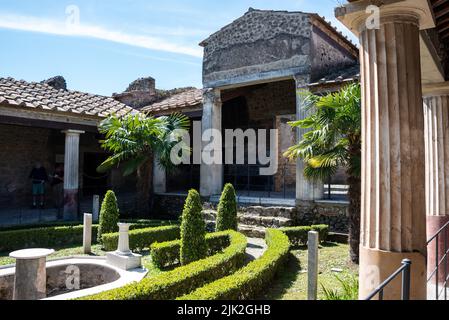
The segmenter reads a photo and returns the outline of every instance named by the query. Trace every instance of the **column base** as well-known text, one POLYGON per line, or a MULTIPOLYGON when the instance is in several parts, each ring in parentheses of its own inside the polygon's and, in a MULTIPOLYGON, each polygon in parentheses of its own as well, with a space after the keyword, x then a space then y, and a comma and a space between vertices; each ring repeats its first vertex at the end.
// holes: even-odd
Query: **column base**
MULTIPOLYGON (((366 299, 377 287, 397 270, 401 267, 401 263, 403 259, 409 259, 412 261, 411 272, 411 300, 426 300, 427 296, 426 283, 426 257, 420 253, 399 253, 370 249, 361 246, 360 251, 360 283, 359 296, 361 300, 366 299)), ((402 279, 400 275, 384 289, 384 300, 401 300, 401 291, 402 279)))
POLYGON ((73 221, 77 219, 78 217, 78 190, 73 190, 65 189, 64 192, 64 210, 63 217, 65 221, 73 221))
MULTIPOLYGON (((449 230, 445 233, 443 232, 436 240, 436 238, 429 244, 428 251, 428 278, 435 271, 437 264, 437 254, 436 250, 437 242, 438 240, 438 261, 442 260, 445 254, 445 251, 449 249, 449 230)), ((427 216, 427 238, 429 239, 434 236, 442 228, 449 222, 449 216, 427 216)), ((445 279, 449 274, 445 274, 445 269, 443 264, 438 273, 438 275, 435 274, 432 279, 432 284, 436 284, 436 278, 442 285, 445 281, 445 279)))

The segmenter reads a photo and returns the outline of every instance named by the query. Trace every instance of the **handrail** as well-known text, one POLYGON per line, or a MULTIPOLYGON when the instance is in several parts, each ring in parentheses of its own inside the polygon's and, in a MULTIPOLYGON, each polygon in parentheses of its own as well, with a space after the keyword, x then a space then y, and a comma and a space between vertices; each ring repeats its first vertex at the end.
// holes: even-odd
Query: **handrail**
POLYGON ((439 229, 427 242, 428 248, 435 241, 435 268, 428 272, 428 276, 427 280, 428 284, 435 278, 435 299, 440 301, 440 298, 443 294, 444 300, 447 300, 447 295, 449 279, 449 245, 448 241, 449 235, 449 221, 444 226, 439 229), (440 237, 443 236, 444 241, 444 245, 443 252, 440 252, 440 237), (443 287, 443 290, 440 290, 440 279, 444 275, 441 286, 443 287), (442 274, 441 269, 443 269, 443 273, 442 274))
POLYGON ((402 262, 402 266, 396 271, 386 280, 375 289, 365 300, 370 301, 368 300, 373 300, 374 297, 379 296, 379 300, 383 300, 384 296, 384 291, 387 286, 401 274, 402 274, 401 300, 406 301, 410 300, 411 269, 412 262, 408 259, 404 259, 402 262))

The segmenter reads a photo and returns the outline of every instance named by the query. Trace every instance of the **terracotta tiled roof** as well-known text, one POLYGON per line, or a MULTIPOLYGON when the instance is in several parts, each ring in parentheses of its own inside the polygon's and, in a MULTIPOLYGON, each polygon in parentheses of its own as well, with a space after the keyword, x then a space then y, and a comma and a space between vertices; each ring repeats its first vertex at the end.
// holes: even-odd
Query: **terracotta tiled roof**
POLYGON ((47 111, 64 112, 70 113, 73 115, 84 115, 102 117, 106 117, 114 114, 122 116, 135 110, 124 104, 113 99, 113 98, 74 91, 58 90, 46 84, 40 83, 31 83, 11 78, 0 78, 0 104, 9 106, 43 110, 47 111))
POLYGON ((168 98, 157 103, 155 103, 142 109, 142 111, 147 112, 153 112, 175 111, 179 109, 188 108, 198 106, 203 103, 203 89, 192 89, 172 96, 168 98))
POLYGON ((316 80, 309 84, 309 86, 316 86, 330 84, 359 81, 360 79, 360 67, 358 64, 352 66, 329 72, 326 76, 318 80, 316 80))

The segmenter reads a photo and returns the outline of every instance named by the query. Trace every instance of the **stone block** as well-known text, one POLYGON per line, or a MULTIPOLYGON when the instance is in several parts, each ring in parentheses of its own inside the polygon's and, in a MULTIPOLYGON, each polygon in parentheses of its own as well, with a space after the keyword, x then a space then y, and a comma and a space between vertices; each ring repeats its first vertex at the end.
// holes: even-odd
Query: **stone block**
POLYGON ((143 267, 142 266, 142 255, 134 254, 135 253, 130 253, 126 255, 123 255, 118 252, 111 252, 106 254, 107 259, 107 263, 113 266, 126 271, 135 269, 143 267))

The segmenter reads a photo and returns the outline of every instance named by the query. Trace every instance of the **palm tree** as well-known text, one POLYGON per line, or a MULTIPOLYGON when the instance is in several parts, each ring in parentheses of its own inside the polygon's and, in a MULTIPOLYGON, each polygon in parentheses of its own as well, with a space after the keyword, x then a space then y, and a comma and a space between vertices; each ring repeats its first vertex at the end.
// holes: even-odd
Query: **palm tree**
MULTIPOLYGON (((181 130, 188 130, 190 126, 190 120, 185 116, 177 113, 167 116, 156 118, 139 113, 122 117, 112 116, 103 121, 99 126, 99 132, 105 135, 105 139, 102 143, 102 148, 111 153, 110 157, 98 167, 97 172, 105 172, 115 167, 123 167, 125 176, 131 175, 132 173, 137 172, 138 179, 137 192, 139 193, 138 198, 138 206, 140 210, 147 210, 148 208, 151 183, 152 163, 153 159, 157 159, 158 165, 169 171, 175 167, 171 158, 171 152, 173 147, 181 141, 181 130)), ((190 148, 183 146, 183 152, 190 152, 190 148)))
POLYGON ((304 99, 310 114, 306 119, 290 123, 293 127, 307 130, 302 141, 288 150, 284 156, 293 159, 303 158, 305 164, 304 175, 311 180, 324 180, 335 174, 340 167, 345 167, 347 174, 347 182, 349 186, 349 197, 350 201, 349 212, 349 224, 351 259, 355 264, 359 262, 360 227, 361 189, 361 95, 360 84, 350 84, 338 92, 319 97, 310 93, 305 94, 304 99))

